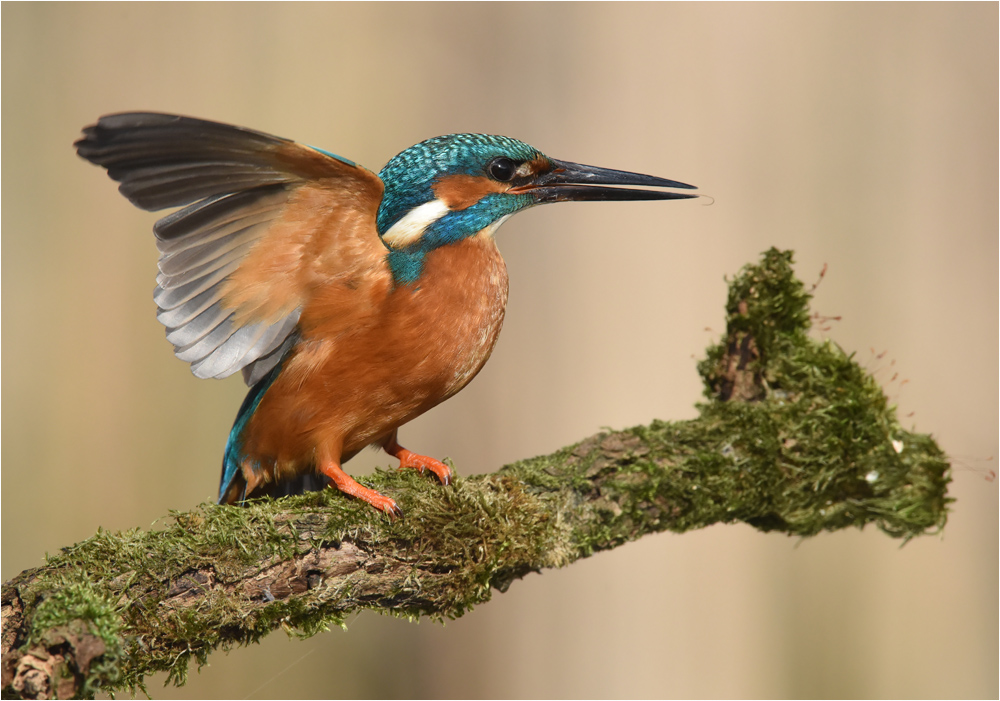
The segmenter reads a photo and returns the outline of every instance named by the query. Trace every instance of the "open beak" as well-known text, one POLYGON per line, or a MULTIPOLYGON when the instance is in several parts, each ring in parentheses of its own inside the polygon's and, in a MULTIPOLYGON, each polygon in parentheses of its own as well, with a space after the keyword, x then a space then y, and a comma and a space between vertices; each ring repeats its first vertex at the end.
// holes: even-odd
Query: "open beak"
POLYGON ((664 178, 549 159, 553 167, 530 181, 509 190, 508 194, 526 194, 534 196, 538 203, 566 201, 615 201, 680 199, 695 198, 699 195, 656 190, 630 189, 626 186, 696 189, 694 186, 664 178))

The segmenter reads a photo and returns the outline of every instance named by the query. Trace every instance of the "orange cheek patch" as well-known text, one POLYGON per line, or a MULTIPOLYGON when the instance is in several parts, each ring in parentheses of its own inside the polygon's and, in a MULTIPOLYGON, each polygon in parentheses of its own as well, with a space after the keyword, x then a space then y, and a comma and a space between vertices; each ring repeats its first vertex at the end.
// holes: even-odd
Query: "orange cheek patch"
POLYGON ((432 187, 435 196, 442 201, 452 210, 463 210, 473 205, 488 194, 506 192, 509 188, 509 184, 495 181, 483 176, 475 176, 463 174, 440 177, 432 187))

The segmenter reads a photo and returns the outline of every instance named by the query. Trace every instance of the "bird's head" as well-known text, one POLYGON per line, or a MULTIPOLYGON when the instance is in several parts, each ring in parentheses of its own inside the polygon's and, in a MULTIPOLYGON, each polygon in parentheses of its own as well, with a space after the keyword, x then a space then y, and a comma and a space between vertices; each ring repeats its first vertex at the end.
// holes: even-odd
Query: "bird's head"
POLYGON ((485 232, 490 234, 513 213, 537 204, 562 201, 685 199, 698 195, 655 190, 630 189, 626 186, 644 186, 693 189, 690 185, 657 177, 595 167, 551 159, 527 144, 509 137, 477 134, 454 134, 432 138, 407 149, 389 161, 379 174, 386 188, 377 215, 378 232, 389 251, 389 263, 397 283, 406 284, 416 280, 422 271, 424 256, 431 250, 485 232))

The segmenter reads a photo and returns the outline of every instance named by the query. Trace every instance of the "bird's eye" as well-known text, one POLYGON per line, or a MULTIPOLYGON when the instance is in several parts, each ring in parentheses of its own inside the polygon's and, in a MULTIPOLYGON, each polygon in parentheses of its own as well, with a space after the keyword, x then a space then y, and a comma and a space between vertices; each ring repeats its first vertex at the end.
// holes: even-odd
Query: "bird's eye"
POLYGON ((487 171, 490 176, 497 181, 506 182, 510 181, 514 176, 516 170, 516 166, 514 162, 508 158, 504 157, 496 157, 489 162, 487 166, 487 171))

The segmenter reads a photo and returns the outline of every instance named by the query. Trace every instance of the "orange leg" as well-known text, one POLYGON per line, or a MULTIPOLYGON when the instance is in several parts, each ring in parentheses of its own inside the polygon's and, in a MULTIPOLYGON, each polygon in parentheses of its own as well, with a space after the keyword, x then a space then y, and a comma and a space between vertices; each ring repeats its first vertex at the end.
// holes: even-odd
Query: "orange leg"
POLYGON ((377 509, 386 513, 391 517, 402 517, 402 511, 394 500, 362 485, 345 473, 337 462, 330 460, 322 462, 319 469, 324 475, 330 478, 336 488, 348 495, 361 499, 377 509))
POLYGON ((402 447, 397 440, 397 430, 393 432, 383 444, 383 448, 386 452, 400 460, 400 468, 410 468, 417 469, 422 473, 426 468, 434 473, 442 484, 449 485, 451 478, 451 470, 447 465, 433 458, 414 453, 402 447))

